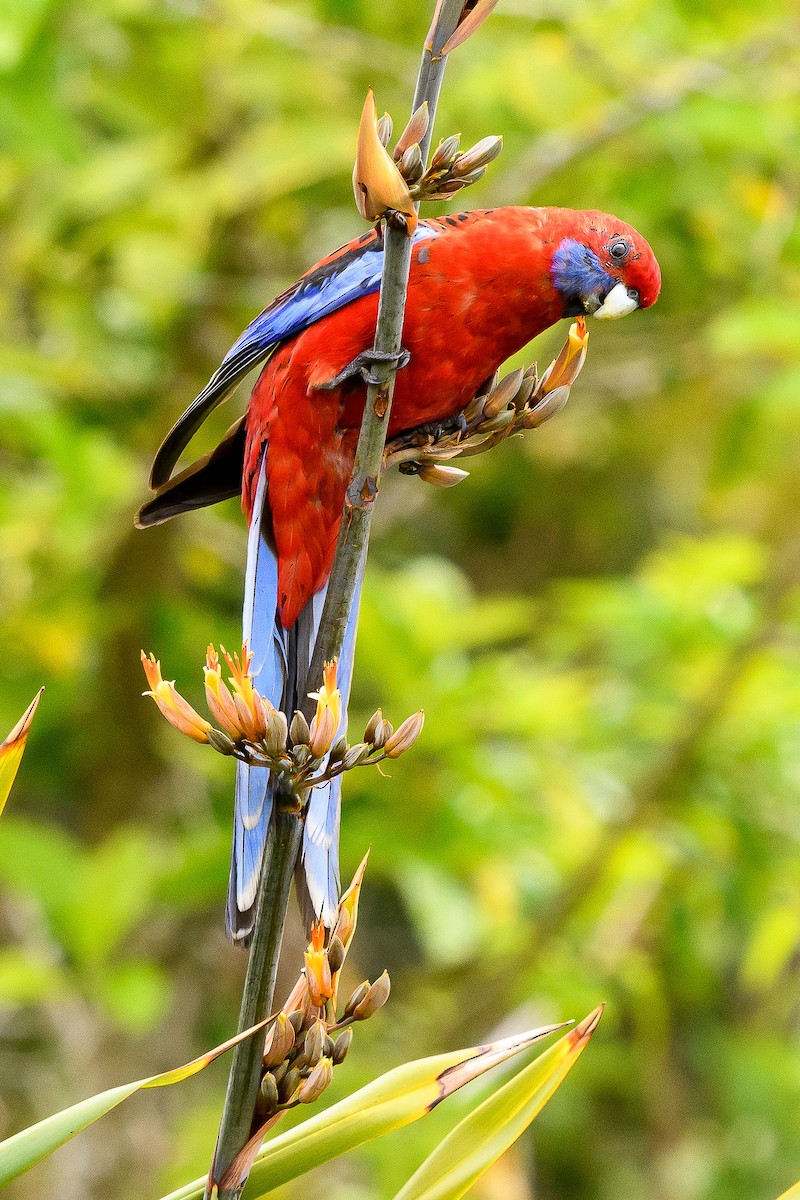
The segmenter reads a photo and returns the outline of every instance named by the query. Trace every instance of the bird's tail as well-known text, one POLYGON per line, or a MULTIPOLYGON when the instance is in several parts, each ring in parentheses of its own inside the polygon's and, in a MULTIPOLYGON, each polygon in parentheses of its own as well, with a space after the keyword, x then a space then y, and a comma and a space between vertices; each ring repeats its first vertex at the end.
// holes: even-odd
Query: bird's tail
MULTIPOLYGON (((290 719, 295 709, 303 705, 309 663, 314 649, 326 593, 326 587, 312 597, 289 630, 283 629, 278 612, 278 571, 276 554, 269 542, 265 465, 262 459, 249 534, 243 617, 243 634, 253 654, 251 673, 255 688, 290 719)), ((229 937, 246 945, 252 932, 254 910, 273 810, 273 780, 268 769, 237 763, 233 842, 226 919, 229 937)), ((339 895, 339 839, 341 796, 341 778, 312 790, 306 811, 302 847, 296 873, 297 894, 307 922, 320 916, 329 927, 335 918, 339 895)), ((363 564, 338 664, 337 680, 342 698, 342 724, 336 738, 346 731, 348 702, 351 683, 363 564)))

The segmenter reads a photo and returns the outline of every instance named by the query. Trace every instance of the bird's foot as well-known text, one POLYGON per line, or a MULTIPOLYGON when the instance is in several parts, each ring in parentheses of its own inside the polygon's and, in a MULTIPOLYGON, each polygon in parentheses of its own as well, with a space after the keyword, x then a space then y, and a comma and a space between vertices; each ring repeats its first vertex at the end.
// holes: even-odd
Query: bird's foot
POLYGON ((397 371, 407 366, 411 357, 409 350, 402 348, 396 352, 386 352, 370 349, 362 352, 333 377, 317 385, 319 390, 334 390, 349 379, 359 377, 368 385, 378 386, 385 381, 375 375, 370 368, 380 364, 393 363, 397 371))

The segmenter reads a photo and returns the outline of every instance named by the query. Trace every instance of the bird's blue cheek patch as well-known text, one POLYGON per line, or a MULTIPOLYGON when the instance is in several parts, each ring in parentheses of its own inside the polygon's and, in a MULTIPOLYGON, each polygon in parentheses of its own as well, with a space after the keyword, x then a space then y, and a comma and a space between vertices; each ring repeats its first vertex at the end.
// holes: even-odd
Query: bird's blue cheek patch
POLYGON ((604 270, 599 260, 592 250, 572 239, 567 238, 560 243, 553 257, 551 273, 555 287, 566 297, 583 297, 595 294, 606 294, 617 281, 604 270))

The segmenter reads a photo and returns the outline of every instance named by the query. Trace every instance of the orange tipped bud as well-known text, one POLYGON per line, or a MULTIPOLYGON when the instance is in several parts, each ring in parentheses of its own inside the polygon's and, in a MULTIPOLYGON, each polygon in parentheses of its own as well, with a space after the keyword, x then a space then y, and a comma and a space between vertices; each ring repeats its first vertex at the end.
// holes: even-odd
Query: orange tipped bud
POLYGON ((152 697, 162 714, 172 725, 182 733, 196 741, 204 744, 208 744, 208 731, 212 728, 176 690, 174 681, 163 681, 160 662, 155 660, 154 655, 147 656, 142 650, 141 659, 150 689, 142 694, 152 697))
POLYGON ((588 342, 588 334, 584 318, 580 317, 570 328, 567 341, 556 359, 544 374, 541 381, 540 389, 542 396, 561 387, 571 387, 581 370, 586 357, 588 342))
POLYGON ((232 695, 222 679, 220 668, 219 658, 213 645, 209 645, 204 669, 206 701, 211 715, 222 730, 234 741, 241 740, 242 733, 236 708, 232 695))
POLYGON ((333 991, 330 967, 326 951, 324 946, 325 928, 320 920, 312 926, 311 941, 305 954, 305 970, 306 982, 311 1002, 316 1007, 323 1007, 327 999, 331 997, 333 991))
POLYGON ((356 160, 353 175, 353 187, 357 207, 363 217, 372 222, 377 221, 390 210, 398 211, 406 217, 409 234, 413 233, 417 223, 417 214, 406 183, 382 142, 379 133, 373 91, 369 89, 362 113, 359 129, 356 160))
POLYGON ((388 758, 397 758, 414 744, 422 731, 424 723, 424 710, 420 710, 404 720, 398 728, 386 742, 384 748, 384 752, 388 758))

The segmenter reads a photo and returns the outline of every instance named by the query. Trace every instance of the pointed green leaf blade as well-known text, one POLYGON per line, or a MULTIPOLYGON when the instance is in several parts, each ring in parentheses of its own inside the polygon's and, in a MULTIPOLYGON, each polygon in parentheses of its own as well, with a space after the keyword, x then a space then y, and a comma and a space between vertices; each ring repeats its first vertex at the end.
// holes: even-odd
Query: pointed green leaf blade
POLYGON ((572 1067, 596 1028, 603 1011, 601 1006, 474 1110, 452 1130, 397 1194, 394 1200, 459 1200, 523 1132, 556 1091, 572 1067))
POLYGON ((30 726, 42 694, 41 688, 21 719, 0 746, 0 814, 3 810, 18 770, 24 751, 30 726))
MULTIPOLYGON (((527 1048, 535 1041, 564 1027, 556 1024, 486 1045, 415 1061, 394 1069, 330 1108, 267 1143, 256 1158, 244 1194, 245 1200, 263 1196, 284 1183, 356 1147, 402 1127, 424 1116, 441 1101, 472 1079, 527 1048)), ((206 1182, 203 1177, 171 1193, 162 1200, 201 1200, 206 1182)))
POLYGON ((221 1054, 265 1026, 266 1021, 230 1039, 221 1045, 180 1067, 140 1080, 113 1088, 86 1099, 23 1130, 0 1143, 0 1187, 22 1174, 95 1121, 140 1089, 168 1086, 181 1081, 202 1070, 221 1054))

